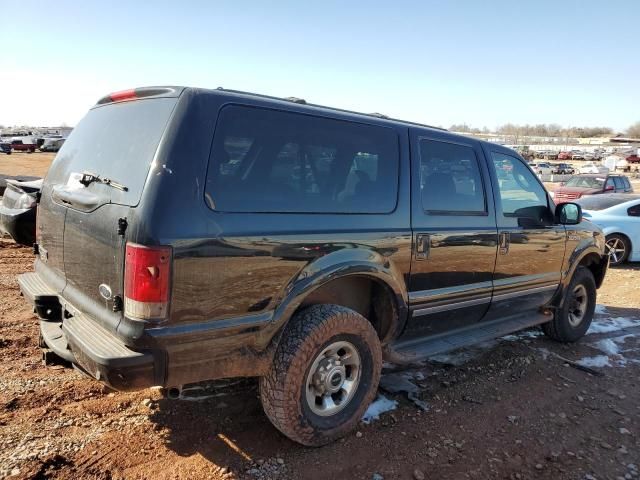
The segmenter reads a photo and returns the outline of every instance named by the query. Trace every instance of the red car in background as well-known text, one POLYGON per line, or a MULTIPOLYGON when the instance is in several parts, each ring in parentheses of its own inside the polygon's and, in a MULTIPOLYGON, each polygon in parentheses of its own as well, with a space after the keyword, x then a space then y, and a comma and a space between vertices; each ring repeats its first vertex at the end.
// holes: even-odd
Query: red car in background
POLYGON ((606 193, 633 193, 633 189, 627 177, 623 175, 593 174, 582 174, 573 176, 565 183, 551 192, 553 198, 556 205, 563 203, 572 201, 586 195, 590 195, 606 193))
POLYGON ((27 137, 21 138, 14 138, 11 142, 11 146, 12 150, 31 153, 35 152, 38 146, 33 138, 27 137))
POLYGON ((571 158, 572 154, 569 152, 563 152, 565 151, 558 153, 558 160, 571 160, 571 158))

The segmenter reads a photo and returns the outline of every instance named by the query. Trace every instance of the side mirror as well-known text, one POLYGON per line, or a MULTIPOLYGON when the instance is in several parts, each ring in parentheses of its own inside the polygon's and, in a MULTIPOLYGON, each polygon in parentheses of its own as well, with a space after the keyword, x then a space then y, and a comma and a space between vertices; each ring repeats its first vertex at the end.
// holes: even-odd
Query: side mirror
POLYGON ((555 215, 559 223, 565 225, 574 225, 579 224, 582 220, 582 211, 581 206, 575 203, 568 202, 558 205, 555 210, 555 215))

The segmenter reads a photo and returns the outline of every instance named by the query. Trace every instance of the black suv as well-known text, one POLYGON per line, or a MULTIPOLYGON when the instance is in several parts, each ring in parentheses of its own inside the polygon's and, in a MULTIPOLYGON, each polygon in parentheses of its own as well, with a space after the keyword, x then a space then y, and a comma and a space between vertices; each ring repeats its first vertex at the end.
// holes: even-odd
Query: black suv
POLYGON ((60 356, 114 388, 125 390, 164 385, 172 393, 185 384, 224 377, 258 376, 264 410, 279 431, 305 445, 322 445, 346 433, 357 424, 376 393, 382 362, 411 363, 429 356, 540 324, 550 337, 565 342, 578 340, 588 330, 608 263, 602 232, 590 222, 581 223, 581 207, 569 202, 557 208, 534 173, 514 150, 423 125, 307 104, 299 99, 285 100, 233 91, 150 86, 104 96, 77 126, 52 163, 39 198, 35 272, 19 276, 20 288, 39 316, 44 357, 60 356))

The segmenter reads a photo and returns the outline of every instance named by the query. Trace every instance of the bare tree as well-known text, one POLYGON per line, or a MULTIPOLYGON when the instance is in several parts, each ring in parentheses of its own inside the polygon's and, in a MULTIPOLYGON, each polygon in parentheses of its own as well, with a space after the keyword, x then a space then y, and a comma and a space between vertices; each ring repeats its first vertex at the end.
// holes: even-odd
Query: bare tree
POLYGON ((629 127, 626 132, 627 136, 631 137, 632 138, 640 138, 640 120, 629 127))

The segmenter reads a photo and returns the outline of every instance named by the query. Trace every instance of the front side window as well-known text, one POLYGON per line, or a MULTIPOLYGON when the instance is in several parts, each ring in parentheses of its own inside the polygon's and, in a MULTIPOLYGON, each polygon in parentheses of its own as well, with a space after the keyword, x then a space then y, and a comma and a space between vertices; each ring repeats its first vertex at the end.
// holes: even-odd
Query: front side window
POLYGON ((422 139, 420 143, 420 185, 423 210, 435 214, 485 214, 487 210, 483 185, 477 158, 473 148, 463 145, 422 139))
POLYGON ((548 211, 548 204, 547 193, 531 171, 518 159, 509 155, 497 152, 491 152, 497 178, 503 215, 509 217, 522 217, 541 218, 541 213, 548 211))
POLYGON ((320 213, 390 213, 395 209, 397 198, 399 161, 398 140, 395 132, 387 128, 280 111, 239 106, 226 106, 220 113, 213 144, 207 181, 206 198, 210 207, 218 211, 237 212, 320 213))

